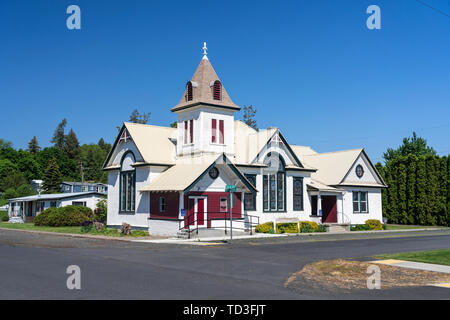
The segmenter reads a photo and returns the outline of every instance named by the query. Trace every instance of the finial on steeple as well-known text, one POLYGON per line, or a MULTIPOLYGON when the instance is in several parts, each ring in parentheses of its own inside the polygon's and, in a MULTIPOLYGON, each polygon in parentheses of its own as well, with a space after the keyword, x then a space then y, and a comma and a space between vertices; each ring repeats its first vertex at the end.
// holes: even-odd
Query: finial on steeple
POLYGON ((207 57, 207 49, 206 42, 204 42, 204 45, 202 49, 203 49, 203 59, 207 59, 205 60, 209 59, 207 57))

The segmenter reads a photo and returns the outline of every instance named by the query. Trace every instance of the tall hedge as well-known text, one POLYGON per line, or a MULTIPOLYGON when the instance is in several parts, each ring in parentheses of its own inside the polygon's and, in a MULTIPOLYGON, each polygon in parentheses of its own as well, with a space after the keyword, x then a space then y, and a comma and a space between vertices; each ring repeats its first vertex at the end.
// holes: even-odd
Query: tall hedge
POLYGON ((390 223, 450 226, 450 156, 442 157, 433 155, 423 156, 407 155, 409 156, 400 156, 390 160, 383 166, 378 165, 378 169, 388 186, 388 189, 383 190, 383 213, 390 223))

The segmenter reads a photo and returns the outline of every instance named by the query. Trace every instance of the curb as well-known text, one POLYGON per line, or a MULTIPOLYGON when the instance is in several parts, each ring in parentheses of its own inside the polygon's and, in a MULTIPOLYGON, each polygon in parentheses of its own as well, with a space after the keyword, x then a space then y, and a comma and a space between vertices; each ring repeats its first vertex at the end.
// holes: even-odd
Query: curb
MULTIPOLYGON (((70 233, 63 233, 47 231, 32 230, 28 230, 9 228, 1 228, 0 226, 0 230, 11 231, 15 231, 31 233, 40 234, 53 235, 70 237, 75 238, 84 238, 88 239, 107 240, 126 241, 133 242, 140 239, 138 238, 128 238, 116 237, 112 237, 97 235, 72 234, 70 233)), ((143 239, 140 241, 145 240, 151 240, 149 239, 143 239)))

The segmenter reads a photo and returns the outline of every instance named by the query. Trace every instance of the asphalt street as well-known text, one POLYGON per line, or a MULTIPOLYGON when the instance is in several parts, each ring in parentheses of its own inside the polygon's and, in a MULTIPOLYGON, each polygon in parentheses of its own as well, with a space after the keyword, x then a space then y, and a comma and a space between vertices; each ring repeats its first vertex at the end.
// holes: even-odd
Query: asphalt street
POLYGON ((376 254, 450 248, 450 230, 377 235, 351 235, 320 237, 291 237, 287 238, 236 241, 231 245, 222 243, 204 246, 144 243, 78 238, 4 230, 0 230, 0 299, 450 299, 450 288, 422 287, 373 290, 361 290, 344 293, 333 293, 310 290, 294 292, 284 287, 284 283, 291 274, 302 269, 303 265, 319 260, 341 258, 353 258, 366 259, 376 254), (66 270, 69 265, 78 265, 81 271, 81 290, 69 290, 66 285, 67 277, 66 270))

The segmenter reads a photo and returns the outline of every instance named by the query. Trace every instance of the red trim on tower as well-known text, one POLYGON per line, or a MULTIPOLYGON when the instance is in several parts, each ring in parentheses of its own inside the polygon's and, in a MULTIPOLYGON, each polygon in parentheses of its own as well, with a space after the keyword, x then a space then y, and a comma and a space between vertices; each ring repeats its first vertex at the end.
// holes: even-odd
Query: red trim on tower
POLYGON ((217 126, 217 122, 216 119, 212 119, 212 132, 211 141, 212 143, 216 143, 217 126))
POLYGON ((224 144, 224 120, 219 120, 219 134, 220 134, 219 138, 219 142, 220 144, 224 144))

